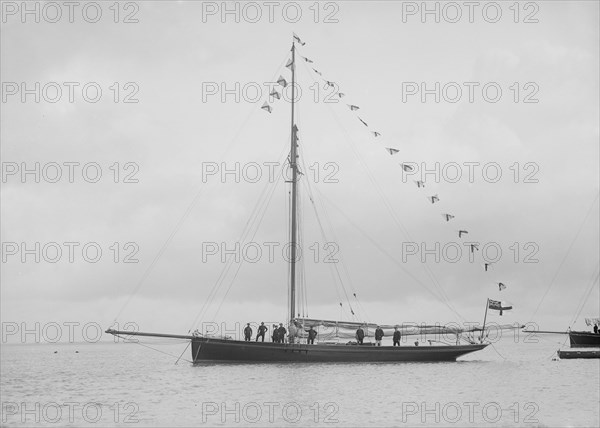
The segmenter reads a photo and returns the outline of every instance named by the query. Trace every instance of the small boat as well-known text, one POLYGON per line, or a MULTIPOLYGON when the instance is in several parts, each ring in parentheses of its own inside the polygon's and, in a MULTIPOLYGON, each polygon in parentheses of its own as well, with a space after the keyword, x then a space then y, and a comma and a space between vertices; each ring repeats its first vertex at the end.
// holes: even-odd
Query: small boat
POLYGON ((558 350, 557 352, 560 359, 595 359, 600 358, 600 349, 596 350, 581 350, 571 349, 569 350, 558 350))

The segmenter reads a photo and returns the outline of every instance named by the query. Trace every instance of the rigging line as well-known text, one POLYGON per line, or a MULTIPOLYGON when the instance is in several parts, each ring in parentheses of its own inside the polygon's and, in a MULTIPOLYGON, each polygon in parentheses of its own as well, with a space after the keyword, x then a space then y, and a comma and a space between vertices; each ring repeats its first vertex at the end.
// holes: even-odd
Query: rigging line
MULTIPOLYGON (((332 269, 327 270, 329 271, 332 277, 335 287, 334 287, 338 300, 338 302, 341 302, 343 300, 341 295, 339 291, 339 285, 337 281, 334 273, 332 269)), ((314 207, 314 201, 313 203, 313 209, 314 207)), ((303 181, 302 183, 304 185, 305 185, 303 181)), ((310 196, 310 191, 309 194, 310 196)))
MULTIPOLYGON (((306 270, 305 257, 301 257, 296 263, 299 282, 298 286, 299 298, 295 300, 298 304, 298 308, 294 308, 296 314, 307 312, 307 299, 306 270)), ((297 219, 297 243, 301 251, 305 244, 304 227, 305 222, 304 213, 303 195, 301 191, 301 187, 297 186, 297 205, 296 209, 297 219)), ((304 157, 302 151, 303 146, 299 143, 301 131, 297 127, 296 140, 296 149, 298 157, 303 165, 304 157)), ((299 123, 303 112, 299 98, 296 103, 295 118, 295 124, 299 123)), ((300 168, 296 159, 297 181, 301 183, 304 176, 304 172, 300 168)), ((288 227, 290 234, 289 242, 291 242, 291 217, 288 227)), ((288 278, 291 278, 290 272, 288 272, 288 278)), ((290 205, 290 215, 291 213, 291 203, 290 205)), ((290 153, 290 161, 291 159, 291 151, 290 153)), ((291 294, 291 286, 290 291, 291 294)))
MULTIPOLYGON (((237 268, 232 279, 230 281, 226 291, 213 317, 213 321, 217 316, 223 305, 228 294, 239 273, 241 268, 244 263, 244 259, 241 259, 240 263, 237 263, 237 268)), ((252 240, 256 235, 257 230, 258 232, 258 228, 262 222, 265 213, 263 211, 263 215, 260 218, 255 231, 252 236, 252 240)), ((272 195, 273 197, 274 190, 278 187, 274 185, 273 191, 270 196, 268 204, 271 200, 272 195)), ((280 183, 277 180, 276 183, 280 183)))
MULTIPOLYGON (((226 261, 225 265, 222 270, 217 280, 213 286, 208 296, 204 302, 204 304, 201 310, 197 315, 190 330, 196 326, 197 321, 205 315, 205 312, 213 301, 218 291, 226 277, 235 259, 230 257, 226 261)), ((240 236, 239 242, 243 242, 248 233, 248 231, 251 227, 251 223, 255 217, 260 208, 259 208, 263 201, 270 183, 267 183, 264 187, 244 227, 240 236)))
MULTIPOLYGON (((302 291, 301 301, 302 309, 302 313, 305 317, 308 310, 307 296, 308 294, 308 289, 306 279, 306 256, 301 261, 301 268, 300 275, 301 273, 300 283, 302 291)), ((302 233, 301 231, 302 242, 305 247, 306 241, 304 235, 305 231, 305 211, 304 204, 305 203, 301 202, 302 211, 301 211, 302 233)))
MULTIPOLYGON (((252 233, 252 237, 249 240, 253 240, 255 236, 261 221, 264 216, 271 197, 273 193, 271 195, 266 197, 269 199, 262 202, 260 211, 253 220, 252 224, 245 235, 240 242, 246 243, 247 237, 248 239, 248 234, 252 233), (258 224, 255 222, 258 221, 258 224), (252 228, 254 231, 252 232, 252 228)), ((242 262, 243 264, 244 259, 242 258, 240 262, 236 263, 238 267, 237 268, 234 274, 234 278, 232 279, 228 289, 212 319, 214 321, 229 290, 233 281, 237 278, 242 262)), ((273 187, 273 191, 276 187, 277 181, 275 181, 275 185, 273 187)), ((230 266, 230 269, 233 264, 233 262, 230 266)), ((220 284, 221 286, 225 280, 220 284)), ((270 182, 269 185, 273 185, 270 182)), ((229 274, 229 268, 227 272, 229 274)))
MULTIPOLYGON (((300 268, 299 272, 300 276, 300 289, 301 293, 300 297, 300 301, 302 317, 306 317, 307 309, 307 291, 308 293, 306 282, 306 256, 300 259, 300 268)), ((303 199, 304 196, 301 192, 301 187, 299 192, 302 197, 298 198, 299 214, 299 241, 302 249, 305 245, 304 235, 305 223, 305 211, 303 199)))
POLYGON ((399 262, 382 247, 361 228, 355 223, 336 205, 330 200, 322 194, 317 187, 317 191, 325 201, 326 201, 334 208, 354 227, 364 236, 378 249, 385 255, 386 255, 396 264, 402 268, 402 270, 414 280, 428 290, 432 295, 438 299, 441 297, 436 295, 431 289, 424 284, 416 277, 411 273, 403 267, 403 265, 399 262))
MULTIPOLYGON (((152 350, 169 356, 174 358, 182 358, 176 355, 157 349, 143 343, 138 340, 134 342, 134 343, 152 350)), ((127 338, 121 335, 114 333, 113 334, 113 335, 131 343, 129 338, 131 337, 127 338)), ((191 363, 193 363, 193 362, 184 358, 184 361, 191 363)))
POLYGON ((572 249, 575 242, 579 236, 583 228, 597 201, 599 197, 599 194, 596 194, 596 196, 592 203, 575 236, 571 242, 567 251, 564 256, 555 273, 550 283, 542 297, 539 302, 535 310, 530 318, 530 323, 537 313, 541 305, 548 294, 558 276, 561 269, 572 249))
MULTIPOLYGON (((374 177, 364 162, 357 153, 354 147, 352 147, 355 156, 361 161, 371 180, 380 193, 380 195, 392 217, 396 223, 408 238, 411 239, 410 235, 400 220, 395 215, 395 213, 391 205, 379 187, 374 177)), ((451 304, 448 296, 431 269, 425 262, 423 268, 435 286, 439 288, 442 299, 446 299, 447 304, 451 304)), ((464 320, 464 318, 454 308, 454 311, 458 316, 464 320)), ((339 120, 335 114, 334 115, 339 125, 339 120)), ((352 145, 354 144, 350 138, 348 138, 352 145)), ((346 134, 345 130, 340 124, 340 128, 343 129, 346 134)), ((306 63, 304 67, 307 67, 306 63)), ((315 81, 313 77, 313 81, 315 81)))
MULTIPOLYGON (((323 213, 325 221, 328 227, 328 230, 333 238, 334 242, 340 242, 336 236, 335 229, 329 215, 328 211, 322 201, 319 198, 316 202, 320 204, 320 208, 323 213)), ((347 264, 344 262, 344 258, 338 247, 338 256, 346 277, 354 296, 358 300, 356 297, 356 289, 352 281, 352 278, 347 268, 347 264)), ((311 202, 316 214, 318 212, 310 180, 306 179, 306 184, 307 190, 311 199, 311 202)), ((303 158, 302 161, 302 167, 306 170, 306 165, 303 158)), ((353 311, 352 305, 347 298, 351 312, 353 311)), ((340 280, 343 288, 344 286, 343 282, 340 274, 340 280)), ((360 318, 360 313, 359 315, 354 315, 360 318)), ((337 270, 337 263, 336 268, 337 270)))
POLYGON ((216 294, 228 272, 229 272, 230 266, 233 262, 233 258, 228 258, 225 265, 215 283, 211 289, 208 296, 204 301, 202 308, 196 316, 191 326, 188 331, 188 333, 195 327, 196 327, 200 319, 201 319, 205 316, 205 312, 212 303, 216 295, 216 294))
MULTIPOLYGON (((298 272, 299 276, 299 300, 298 298, 299 306, 298 315, 305 313, 305 304, 307 288, 306 289, 305 266, 305 262, 306 256, 299 258, 299 268, 298 272)), ((300 249, 305 248, 304 231, 304 214, 305 210, 303 200, 304 195, 299 188, 298 193, 298 241, 300 249)))
MULTIPOLYGON (((208 297, 205 301, 205 305, 210 305, 215 297, 218 290, 220 286, 225 279, 233 263, 234 258, 228 258, 224 267, 215 284, 211 290, 208 297)), ((242 231, 239 242, 244 242, 245 239, 252 225, 250 224, 255 217, 266 194, 266 191, 268 187, 268 183, 267 183, 260 195, 242 231)), ((202 310, 199 315, 203 314, 202 310)), ((195 325, 195 321, 192 327, 195 325)))
MULTIPOLYGON (((356 295, 357 290, 354 284, 346 263, 345 264, 344 257, 340 250, 338 256, 339 257, 341 265, 357 303, 358 303, 357 312, 359 312, 356 316, 363 321, 365 320, 359 308, 363 308, 359 301, 356 295)), ((333 236, 334 242, 340 242, 336 235, 335 230, 327 209, 325 205, 321 199, 317 199, 324 214, 324 217, 332 236, 333 236)))
MULTIPOLYGON (((230 257, 227 260, 217 280, 213 286, 200 311, 196 316, 189 331, 196 326, 199 319, 206 315, 208 308, 212 303, 215 298, 217 293, 230 270, 234 259, 230 257)), ((270 185, 272 185, 272 183, 267 182, 263 188, 251 213, 241 233, 239 242, 244 242, 252 226, 252 222, 256 217, 261 208, 260 207, 263 203, 270 185)), ((280 160, 285 152, 284 149, 279 157, 280 160)))
POLYGON ((431 289, 420 280, 416 277, 404 267, 402 263, 399 262, 364 231, 364 230, 357 225, 338 207, 330 200, 328 199, 321 193, 321 196, 333 207, 354 227, 364 236, 380 251, 385 255, 402 270, 417 283, 427 290, 430 294, 447 305, 450 310, 454 311, 454 309, 445 302, 431 289))
MULTIPOLYGON (((328 240, 326 236, 325 231, 320 219, 311 186, 310 181, 307 179, 301 182, 306 187, 309 198, 317 219, 323 239, 327 242, 328 240)), ((333 263, 342 289, 345 295, 352 317, 356 319, 360 319, 360 313, 357 308, 358 316, 355 312, 349 297, 341 275, 338 269, 336 261, 333 263)), ((325 220, 332 235, 334 240, 333 242, 339 242, 336 235, 331 221, 328 215, 328 212, 322 201, 318 200, 320 202, 321 208, 324 213, 325 220)), ((356 290, 352 282, 352 280, 346 265, 340 252, 338 247, 338 257, 349 283, 355 297, 356 299, 356 290)), ((337 283, 335 280, 335 276, 333 276, 334 282, 336 285, 336 292, 338 295, 340 301, 341 297, 337 291, 337 283)), ((304 162, 304 158, 302 158, 302 167, 307 170, 306 165, 304 162)))
MULTIPOLYGON (((361 164, 366 171, 369 178, 376 188, 377 192, 393 220, 409 241, 413 241, 412 237, 395 212, 389 200, 386 196, 381 187, 363 159, 359 155, 352 140, 349 139, 350 143, 354 146, 352 151, 359 160, 361 164)), ((464 320, 464 319, 451 303, 449 298, 444 289, 436 278, 428 264, 426 262, 421 264, 427 276, 429 276, 432 282, 440 291, 440 295, 442 299, 448 306, 452 306, 453 312, 464 320)))
MULTIPOLYGON (((232 266, 233 262, 226 265, 222 273, 224 273, 222 280, 217 282, 215 285, 216 286, 215 293, 211 295, 210 300, 205 302, 212 303, 212 300, 216 297, 216 293, 223 283, 232 266)), ((273 76, 272 80, 275 81, 277 75, 281 73, 281 69, 283 68, 283 65, 287 60, 290 54, 286 53, 277 70, 273 76)), ((248 233, 250 229, 245 229, 245 231, 242 235, 244 240, 248 233)), ((260 197, 259 199, 259 203, 255 206, 255 210, 258 210, 260 205, 260 197)), ((249 219, 249 221, 254 218, 254 210, 249 219)), ((264 187, 264 192, 266 192, 268 185, 264 187)), ((194 323, 195 325, 199 317, 198 315, 194 323)), ((286 147, 284 144, 284 153, 286 147)), ((239 267, 237 271, 239 273, 239 267)), ((286 140, 287 143, 287 137, 286 140)), ((261 196, 262 199, 262 193, 261 196)))
POLYGON ((179 361, 182 357, 183 355, 187 350, 191 344, 191 340, 190 340, 185 348, 175 363, 175 365, 177 365, 179 361))
POLYGON ((506 361, 508 359, 505 357, 501 354, 500 353, 496 348, 493 343, 490 343, 490 344, 494 350, 502 359, 506 361))
MULTIPOLYGON (((352 304, 351 304, 347 291, 345 287, 340 273, 336 262, 332 263, 335 273, 336 274, 349 307, 351 314, 353 311, 352 304)), ((327 237, 319 215, 315 205, 314 200, 311 199, 313 210, 315 214, 321 235, 325 242, 329 242, 327 237)), ((312 193, 310 189, 310 185, 307 185, 309 193, 312 197, 312 193)), ((335 275, 334 280, 335 282, 335 275)))
POLYGON ((565 346, 568 339, 569 341, 570 337, 571 336, 567 335, 562 343, 562 344, 558 342, 559 346, 559 349, 556 351, 554 351, 552 355, 548 358, 551 358, 554 354, 558 354, 558 351, 559 350, 565 346))
MULTIPOLYGON (((170 244, 177 233, 181 228, 200 199, 200 197, 205 186, 200 186, 192 200, 162 245, 150 264, 146 269, 133 291, 128 297, 123 305, 115 317, 114 322, 120 317, 123 311, 128 305, 135 294, 139 291, 170 244)), ((229 152, 235 142, 250 119, 255 113, 256 109, 252 107, 252 109, 224 151, 220 158, 221 163, 229 152)))
MULTIPOLYGON (((587 292, 581 302, 577 312, 574 319, 570 325, 574 325, 577 320, 581 312, 584 308, 588 298, 594 288, 594 286, 600 277, 600 273, 596 273, 595 277, 591 282, 587 291, 587 292)), ((595 269, 598 270, 598 267, 595 269)))
MULTIPOLYGON (((292 228, 292 221, 293 213, 292 215, 293 200, 291 186, 287 190, 288 202, 288 206, 287 213, 288 217, 287 234, 287 243, 291 244, 293 235, 292 228)), ((287 290, 287 308, 291 307, 292 298, 291 281, 292 270, 291 269, 291 251, 289 251, 287 255, 288 260, 287 267, 288 267, 287 272, 286 282, 287 290)), ((288 155, 288 171, 292 171, 292 164, 291 160, 292 152, 290 151, 288 155)), ((290 179, 285 181, 291 183, 291 178, 292 177, 287 176, 285 177, 290 179)), ((287 248, 291 249, 291 245, 287 248)), ((286 317, 282 318, 286 320, 286 317)))
POLYGON ((372 319, 368 313, 364 308, 361 302, 355 294, 354 296, 361 313, 363 318, 361 321, 366 322, 364 321, 370 322, 372 319))
MULTIPOLYGON (((221 301, 212 319, 214 322, 214 320, 220 311, 221 308, 228 294, 240 271, 242 265, 244 261, 242 258, 240 262, 236 264, 237 267, 234 273, 234 277, 230 280, 228 288, 227 288, 225 293, 221 300, 221 301)), ((252 240, 253 239, 255 235, 258 228, 257 228, 252 236, 252 240)), ((260 222, 264 217, 264 212, 262 217, 261 215, 260 222)))
MULTIPOLYGON (((285 212, 287 216, 286 232, 287 242, 291 242, 291 205, 291 191, 288 187, 286 197, 284 198, 286 203, 286 210, 285 212)), ((284 309, 284 313, 287 313, 288 309, 291 305, 291 291, 289 285, 289 279, 291 276, 291 264, 286 262, 286 289, 287 305, 284 309)), ((288 155, 288 163, 290 158, 291 154, 290 152, 288 155)), ((280 319, 286 319, 285 315, 280 319)))
MULTIPOLYGON (((344 128, 340 123, 339 119, 331 107, 328 105, 330 111, 338 123, 351 145, 352 152, 356 157, 365 170, 370 180, 376 189, 382 201, 388 210, 389 214, 408 240, 412 240, 407 230, 397 216, 393 208, 380 187, 375 178, 363 159, 360 156, 357 151, 354 143, 344 128)), ((428 264, 426 262, 422 264, 422 266, 426 273, 428 275, 435 286, 440 289, 440 296, 442 301, 449 307, 450 307, 457 316, 464 321, 464 317, 454 308, 450 301, 450 300, 428 264)), ((313 82, 317 83, 315 79, 313 77, 313 82)))
POLYGON ((295 300, 296 306, 294 309, 294 318, 296 317, 301 305, 301 299, 302 287, 301 280, 303 255, 303 246, 302 233, 303 231, 300 211, 302 210, 301 201, 302 196, 298 185, 297 190, 296 216, 297 226, 296 247, 297 245, 296 256, 296 296, 295 300))
MULTIPOLYGON (((181 228, 198 202, 205 186, 201 186, 198 190, 190 203, 162 245, 150 264, 146 269, 137 284, 124 303, 115 317, 114 317, 113 325, 121 315, 123 311, 129 304, 134 295, 139 291, 170 244, 177 233, 181 228)), ((253 105, 251 110, 242 124, 238 129, 220 157, 219 162, 222 162, 231 149, 250 119, 255 113, 257 109, 253 105)), ((281 72, 281 69, 289 54, 286 54, 276 71, 272 80, 276 79, 277 74, 281 72)))
MULTIPOLYGON (((234 276, 231 280, 227 289, 213 317, 213 322, 218 314, 228 294, 231 289, 234 282, 237 277, 244 262, 243 257, 240 262, 236 264, 237 268, 235 272, 234 276)), ((275 192, 275 190, 278 186, 280 180, 276 180, 271 193, 268 198, 263 212, 259 219, 253 234, 251 238, 253 240, 261 224, 267 209, 272 197, 275 192)))
POLYGON ((587 300, 593 289, 596 281, 598 278, 598 272, 600 268, 600 260, 596 265, 596 267, 591 277, 590 283, 588 287, 589 287, 582 295, 577 305, 577 309, 576 314, 573 320, 569 325, 575 324, 580 313, 583 309, 587 300))
MULTIPOLYGON (((226 277, 230 269, 234 259, 230 257, 226 261, 225 265, 222 270, 217 280, 213 286, 200 311, 195 318, 189 331, 196 326, 198 320, 204 316, 206 311, 216 296, 216 294, 226 277)), ((243 242, 251 225, 251 221, 255 216, 264 197, 268 188, 269 184, 268 182, 263 189, 242 231, 239 242, 243 242)))

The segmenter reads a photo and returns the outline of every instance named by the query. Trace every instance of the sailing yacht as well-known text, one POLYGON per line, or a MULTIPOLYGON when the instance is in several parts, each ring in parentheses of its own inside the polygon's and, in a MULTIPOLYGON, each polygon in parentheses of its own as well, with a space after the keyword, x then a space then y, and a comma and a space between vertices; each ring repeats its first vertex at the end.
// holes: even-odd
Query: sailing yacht
MULTIPOLYGON (((359 344, 353 340, 342 342, 320 342, 316 344, 300 343, 305 332, 311 327, 333 330, 335 337, 353 339, 356 330, 361 326, 368 337, 375 331, 376 325, 367 323, 302 318, 297 315, 296 299, 298 224, 297 214, 298 208, 298 194, 297 187, 300 176, 298 165, 298 128, 295 121, 296 43, 301 41, 294 35, 291 48, 291 120, 290 154, 288 159, 291 176, 289 182, 291 186, 291 204, 290 239, 289 246, 291 253, 289 260, 289 311, 288 330, 299 334, 289 334, 287 343, 257 342, 242 341, 230 338, 208 336, 198 332, 188 335, 135 332, 109 329, 105 332, 117 336, 137 336, 185 339, 190 341, 193 363, 209 361, 268 362, 395 362, 418 361, 454 361, 461 356, 484 349, 488 344, 483 341, 483 329, 476 328, 466 329, 441 327, 437 325, 413 327, 413 334, 435 334, 454 335, 455 340, 452 344, 432 342, 424 346, 375 346, 371 343, 359 344), (481 330, 482 334, 478 340, 472 335, 463 335, 481 330)), ((397 326, 389 325, 380 325, 388 338, 397 326)), ((269 112, 271 107, 263 108, 269 112)), ((404 328, 403 335, 408 332, 404 328)))
POLYGON ((585 321, 588 326, 596 326, 595 331, 568 331, 570 344, 570 349, 557 351, 559 358, 563 359, 600 358, 600 333, 597 332, 597 326, 600 325, 600 318, 596 317, 597 318, 586 318, 585 321))

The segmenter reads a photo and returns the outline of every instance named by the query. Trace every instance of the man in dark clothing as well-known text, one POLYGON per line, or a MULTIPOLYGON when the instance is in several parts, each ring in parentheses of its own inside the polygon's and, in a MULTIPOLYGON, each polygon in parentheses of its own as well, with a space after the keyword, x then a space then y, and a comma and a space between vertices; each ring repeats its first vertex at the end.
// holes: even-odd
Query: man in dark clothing
POLYGON ((365 336, 364 331, 361 326, 360 325, 356 332, 356 334, 355 336, 358 344, 361 345, 363 344, 364 334, 365 336))
POLYGON ((278 329, 278 335, 279 343, 285 343, 285 336, 287 333, 287 331, 281 322, 280 325, 278 329))
POLYGON ((317 332, 313 329, 312 325, 308 331, 308 335, 307 344, 314 344, 314 340, 317 335, 317 332))
POLYGON ((594 326, 594 330, 593 328, 595 334, 598 334, 598 326, 596 323, 594 326))
POLYGON ((265 336, 265 334, 268 329, 269 328, 264 325, 264 322, 261 322, 261 324, 258 328, 257 336, 256 337, 256 341, 258 341, 260 336, 262 338, 262 342, 264 342, 265 336))
POLYGON ((400 332, 398 329, 398 327, 395 327, 395 330, 393 336, 393 346, 400 346, 401 333, 400 332))
POLYGON ((276 324, 273 324, 272 337, 273 344, 274 343, 279 343, 278 329, 276 324))
POLYGON ((381 346, 381 341, 384 335, 384 332, 378 325, 375 331, 375 338, 377 346, 381 346))
POLYGON ((247 325, 244 330, 245 341, 249 341, 251 340, 252 332, 253 332, 251 326, 250 328, 250 323, 247 323, 247 325))

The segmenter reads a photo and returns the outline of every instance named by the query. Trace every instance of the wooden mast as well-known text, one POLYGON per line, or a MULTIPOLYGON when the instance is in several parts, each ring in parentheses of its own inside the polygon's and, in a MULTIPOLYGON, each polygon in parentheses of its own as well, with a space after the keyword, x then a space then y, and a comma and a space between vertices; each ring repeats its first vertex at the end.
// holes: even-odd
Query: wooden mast
POLYGON ((489 305, 489 298, 487 298, 486 303, 486 307, 483 324, 480 337, 480 342, 482 342, 485 331, 485 327, 487 316, 489 305))
POLYGON ((292 173, 291 230, 290 241, 291 249, 290 272, 290 322, 295 318, 296 270, 297 218, 296 219, 297 201, 297 138, 296 134, 297 130, 294 120, 295 90, 295 43, 293 39, 292 46, 291 70, 292 76, 291 117, 291 136, 290 165, 292 173))

